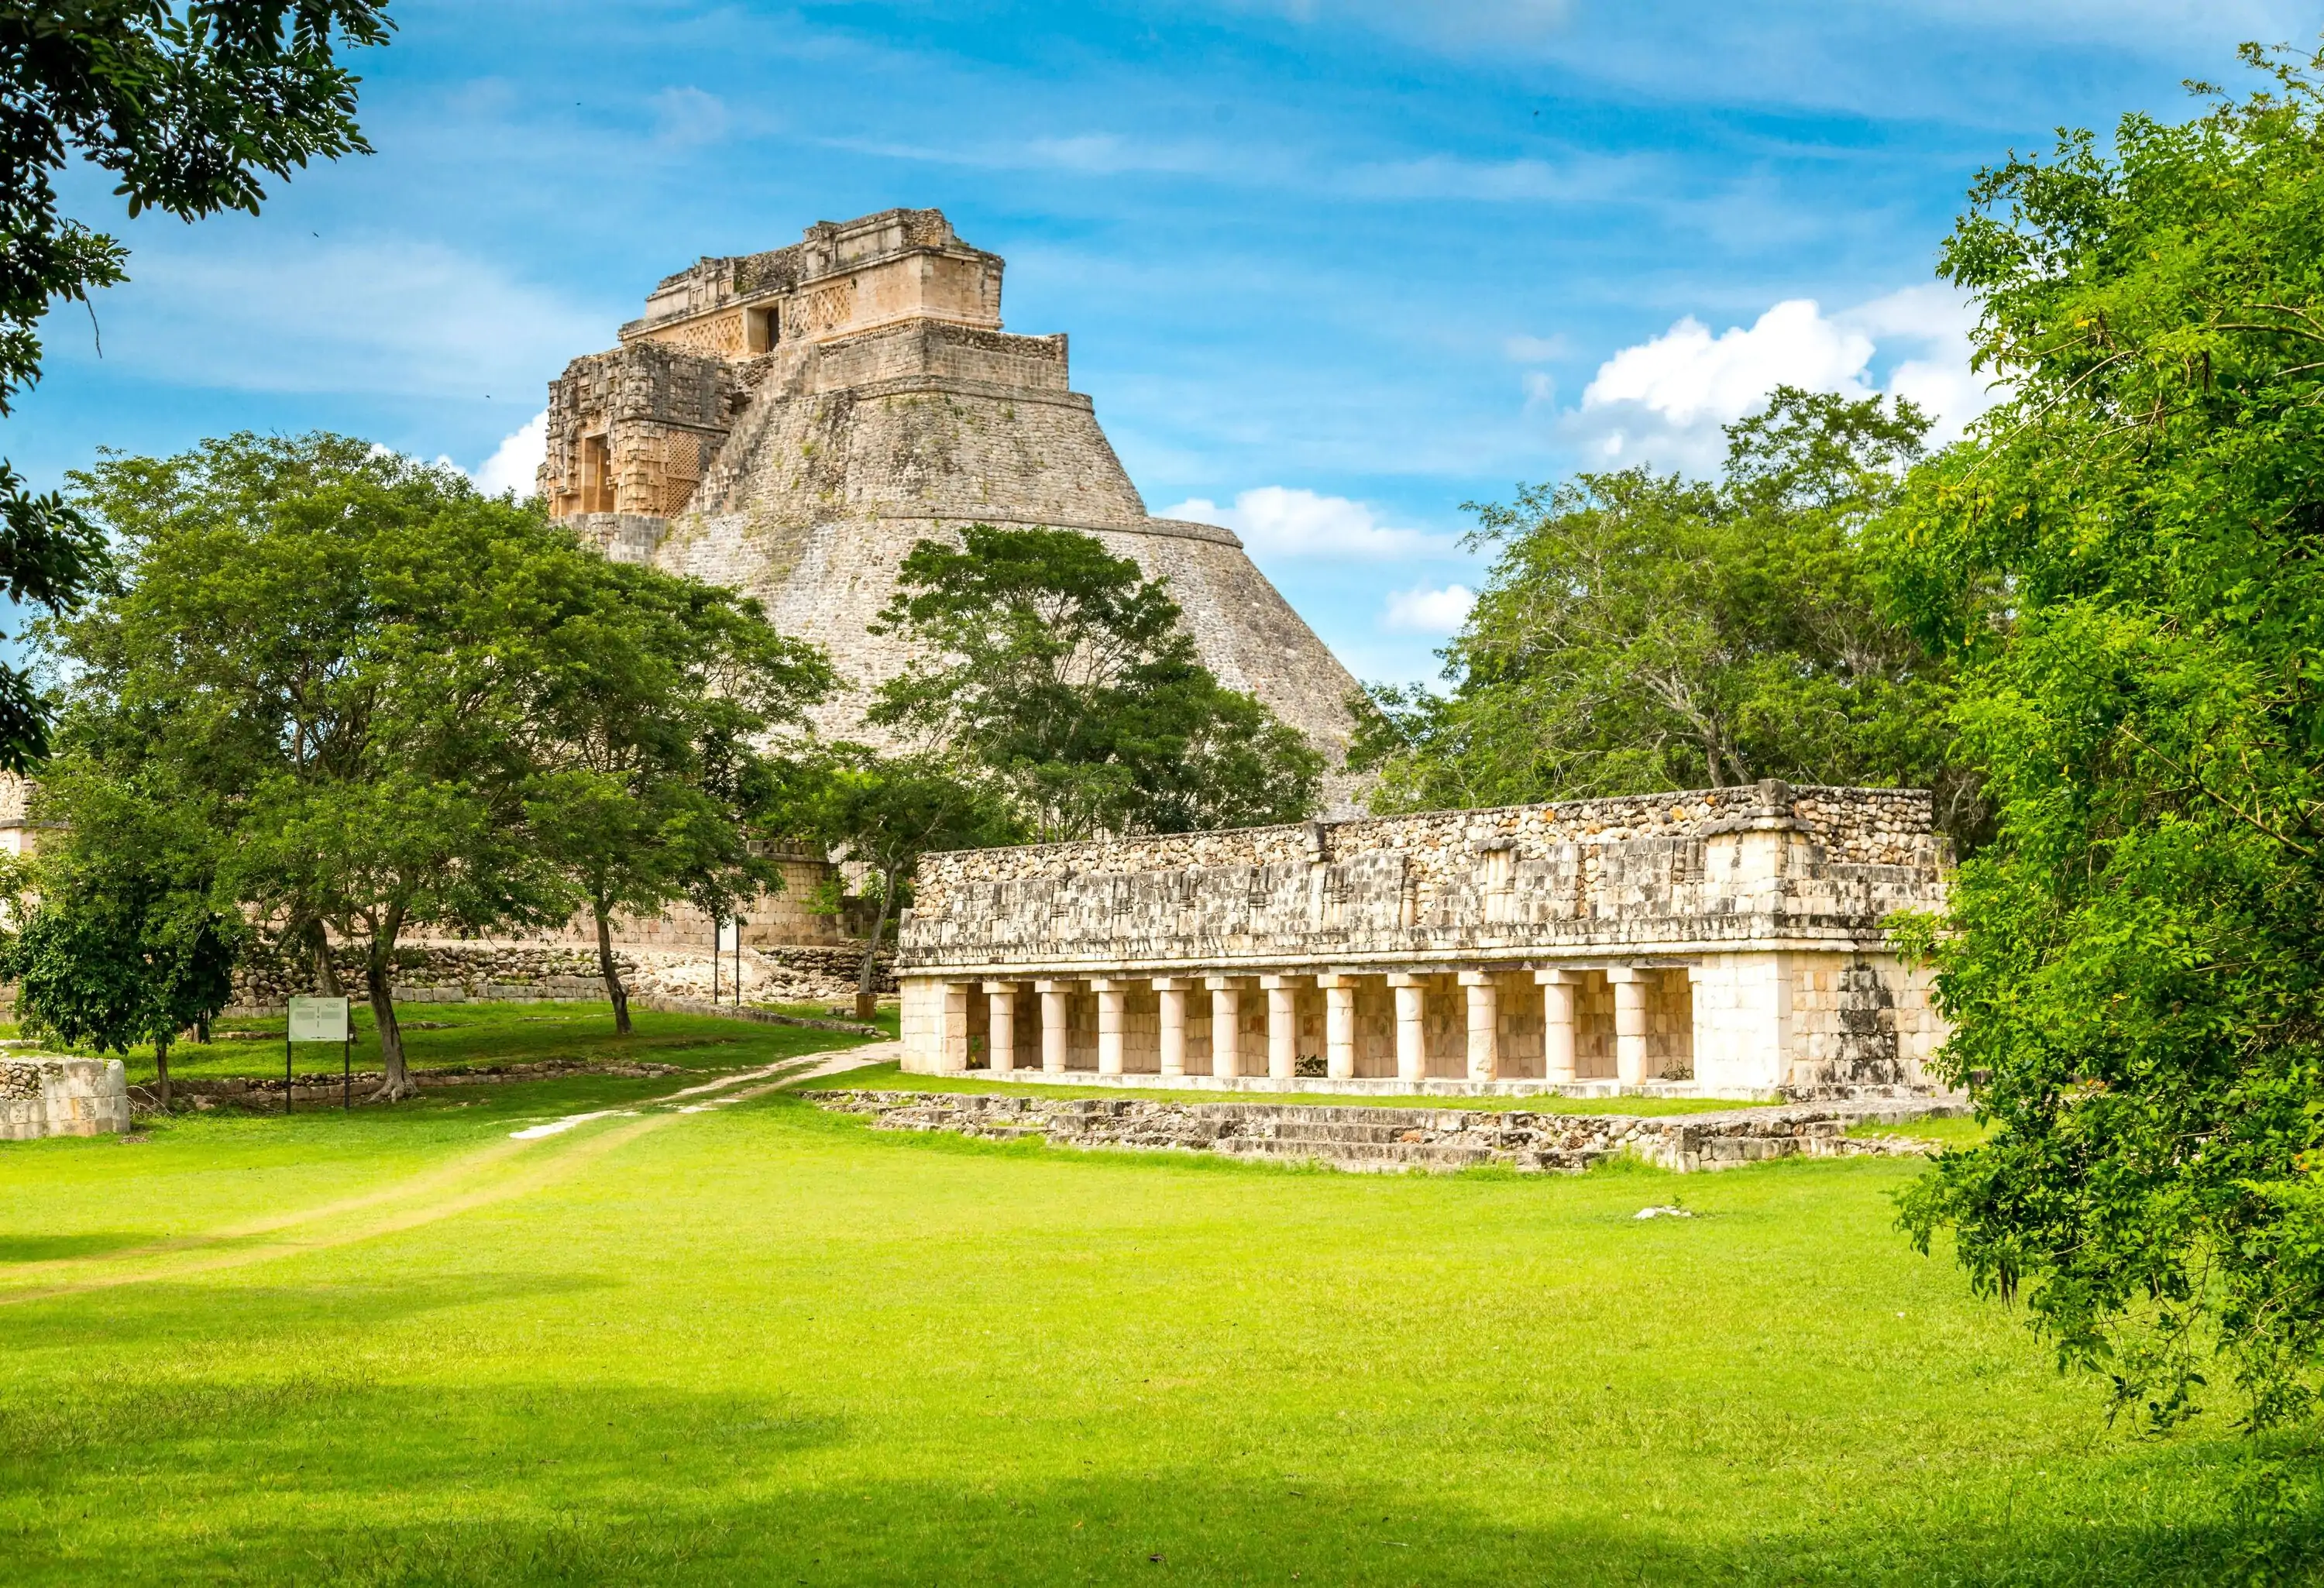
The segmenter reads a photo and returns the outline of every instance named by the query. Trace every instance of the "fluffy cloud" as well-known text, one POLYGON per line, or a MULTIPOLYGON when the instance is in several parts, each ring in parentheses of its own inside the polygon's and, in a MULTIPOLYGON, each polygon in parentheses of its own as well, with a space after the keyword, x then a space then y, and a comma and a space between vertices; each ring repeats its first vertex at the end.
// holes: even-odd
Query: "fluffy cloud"
POLYGON ((1372 560, 1451 553, 1456 545, 1453 538, 1382 523, 1370 507, 1349 498, 1322 495, 1308 490, 1270 485, 1240 492, 1229 507, 1198 497, 1163 510, 1157 516, 1219 524, 1235 531, 1256 558, 1351 558, 1372 560))
POLYGON ((512 490, 521 500, 532 494, 537 487, 537 470, 545 459, 547 410, 542 411, 503 440, 489 458, 470 475, 480 490, 493 495, 512 490))
POLYGON ((1432 588, 1425 586, 1390 593, 1381 620, 1383 627, 1394 632, 1441 636, 1452 634, 1461 627, 1475 603, 1475 593, 1463 585, 1454 584, 1443 588, 1432 588))
POLYGON ((1565 421, 1566 430, 1600 463, 1623 464, 1640 460, 1707 474, 1724 454, 1722 428, 1757 408, 1777 385, 1786 384, 1859 398, 1878 392, 1908 398, 1933 415, 1933 441, 1950 441, 1994 400, 1968 362, 1973 314, 1957 295, 1941 287, 1914 287, 1829 316, 1812 300, 1788 300, 1767 309, 1749 328, 1731 327, 1718 335, 1690 315, 1660 336, 1620 350, 1600 365, 1565 421), (1888 364, 1885 383, 1873 375, 1876 360, 1888 364))

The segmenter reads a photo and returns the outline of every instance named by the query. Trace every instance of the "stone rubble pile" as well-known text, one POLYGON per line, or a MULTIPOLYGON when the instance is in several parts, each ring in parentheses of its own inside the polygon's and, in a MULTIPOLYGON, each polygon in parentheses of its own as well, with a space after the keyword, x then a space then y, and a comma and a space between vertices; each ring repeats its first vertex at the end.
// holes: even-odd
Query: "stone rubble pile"
POLYGON ((871 1116, 876 1129, 946 1131, 1001 1140, 1039 1139, 1053 1146, 1204 1151, 1250 1159, 1317 1162, 1352 1171, 1452 1170, 1494 1164, 1525 1172, 1579 1172, 1619 1152, 1680 1173, 1712 1170, 1778 1158, 1911 1155, 1931 1151, 1930 1144, 1904 1136, 1849 1138, 1846 1131, 1862 1122, 1894 1124, 1958 1111, 1956 1104, 1934 1103, 1873 1108, 1815 1107, 1758 1108, 1661 1117, 1259 1103, 1177 1103, 1140 1099, 1053 1099, 1036 1096, 847 1091, 814 1094, 820 1107, 871 1116))

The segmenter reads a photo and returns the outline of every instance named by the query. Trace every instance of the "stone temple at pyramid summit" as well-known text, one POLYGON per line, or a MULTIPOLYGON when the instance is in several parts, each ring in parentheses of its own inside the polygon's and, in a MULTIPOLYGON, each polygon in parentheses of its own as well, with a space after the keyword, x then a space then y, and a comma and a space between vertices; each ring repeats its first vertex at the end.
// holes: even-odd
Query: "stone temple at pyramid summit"
POLYGON ((868 632, 913 544, 978 522, 1083 530, 1170 584, 1206 664, 1227 686, 1254 694, 1337 762, 1351 729, 1345 701, 1355 681, 1251 562, 1234 534, 1216 525, 1152 518, 1098 424, 1091 398, 1070 389, 1066 336, 1009 334, 1000 315, 1003 260, 963 243, 939 211, 896 209, 844 223, 816 223, 798 244, 761 254, 705 259, 659 283, 614 349, 576 359, 552 385, 540 491, 554 514, 577 527, 611 556, 703 578, 758 596, 783 632, 824 645, 846 685, 816 722, 825 734, 881 742, 860 720, 870 692, 909 660, 902 644, 868 632))

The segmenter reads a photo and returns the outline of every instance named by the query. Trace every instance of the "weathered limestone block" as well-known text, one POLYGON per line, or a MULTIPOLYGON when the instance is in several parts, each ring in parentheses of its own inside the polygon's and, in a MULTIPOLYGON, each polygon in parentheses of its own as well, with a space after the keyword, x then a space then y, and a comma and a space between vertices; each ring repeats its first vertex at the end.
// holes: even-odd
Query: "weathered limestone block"
POLYGON ((26 1140, 54 1136, 89 1136, 126 1131, 131 1124, 124 1064, 121 1060, 27 1056, 0 1057, 0 1140, 26 1140))

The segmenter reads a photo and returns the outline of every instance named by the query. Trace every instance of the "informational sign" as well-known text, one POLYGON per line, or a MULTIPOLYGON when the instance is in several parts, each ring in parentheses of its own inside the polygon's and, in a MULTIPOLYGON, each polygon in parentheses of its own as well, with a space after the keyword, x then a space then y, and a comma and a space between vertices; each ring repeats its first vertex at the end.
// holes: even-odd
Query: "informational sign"
POLYGON ((344 1043, 349 1040, 349 1000, 345 997, 294 996, 289 1000, 288 1040, 296 1043, 344 1043))

